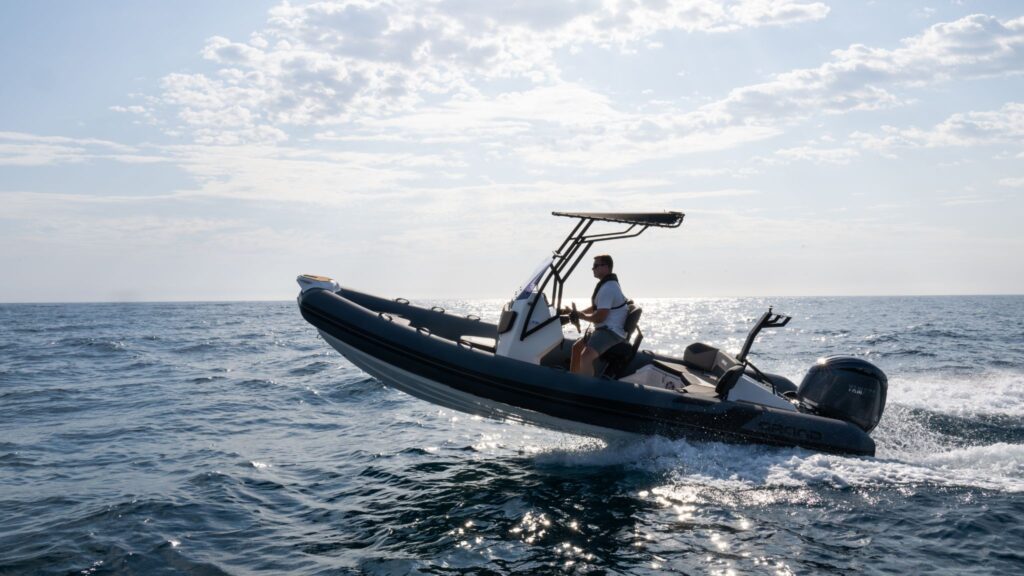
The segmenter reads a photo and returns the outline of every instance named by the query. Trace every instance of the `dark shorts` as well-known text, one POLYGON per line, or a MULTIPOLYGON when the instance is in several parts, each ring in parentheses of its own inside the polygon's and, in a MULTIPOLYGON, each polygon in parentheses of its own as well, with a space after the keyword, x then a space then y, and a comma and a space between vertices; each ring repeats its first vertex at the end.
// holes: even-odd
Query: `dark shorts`
POLYGON ((590 348, 602 355, 615 345, 625 340, 609 329, 605 328, 597 328, 591 335, 586 346, 590 348))

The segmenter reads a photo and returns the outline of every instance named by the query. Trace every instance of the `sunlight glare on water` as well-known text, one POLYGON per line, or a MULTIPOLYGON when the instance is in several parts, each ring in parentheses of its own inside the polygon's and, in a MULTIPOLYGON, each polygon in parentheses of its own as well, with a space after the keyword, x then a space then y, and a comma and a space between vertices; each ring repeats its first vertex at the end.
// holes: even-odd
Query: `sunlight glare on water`
MULTIPOLYGON (((320 340, 291 303, 80 305, 0 305, 0 518, 0 571, 12 573, 366 573, 561 572, 775 574, 866 571, 1010 573, 1021 566, 1024 477, 1024 297, 949 298, 642 299, 644 348, 678 354, 694 340, 738 351, 752 322, 770 305, 795 317, 788 327, 763 331, 750 357, 758 366, 798 381, 819 356, 852 353, 880 366, 890 378, 888 407, 875 436, 877 458, 847 457, 794 449, 648 438, 607 442, 461 414, 411 398, 368 377, 320 340)), ((500 300, 417 303, 496 320, 500 300)))

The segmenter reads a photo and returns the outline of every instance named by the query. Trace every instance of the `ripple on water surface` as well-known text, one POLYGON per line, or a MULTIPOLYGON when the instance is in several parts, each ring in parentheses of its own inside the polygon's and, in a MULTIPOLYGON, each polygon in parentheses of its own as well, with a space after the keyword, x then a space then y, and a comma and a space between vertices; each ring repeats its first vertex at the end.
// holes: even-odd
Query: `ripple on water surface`
MULTIPOLYGON (((795 317, 786 329, 764 331, 754 349, 756 359, 796 381, 823 354, 854 353, 880 365, 890 376, 889 407, 877 431, 878 458, 852 458, 792 449, 648 439, 612 444, 452 413, 406 396, 365 375, 320 341, 291 303, 0 306, 0 553, 0 573, 89 573, 359 573, 376 574, 496 572, 658 573, 805 573, 894 572, 1016 573, 1024 562, 1019 543, 1024 541, 1024 354, 1019 344, 1024 320, 1024 298, 844 298, 644 300, 645 347, 677 354, 694 339, 738 349, 751 322, 770 304, 795 317), (62 328, 40 329, 37 318, 45 315, 62 328)), ((500 301, 431 302, 454 312, 494 319, 500 301)))

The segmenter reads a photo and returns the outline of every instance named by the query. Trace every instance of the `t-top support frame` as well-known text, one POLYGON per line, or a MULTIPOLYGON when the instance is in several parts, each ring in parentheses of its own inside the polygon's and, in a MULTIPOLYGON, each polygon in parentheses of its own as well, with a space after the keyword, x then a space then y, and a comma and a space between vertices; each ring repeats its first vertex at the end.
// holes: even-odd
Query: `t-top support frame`
POLYGON ((529 328, 531 318, 542 295, 551 283, 551 300, 557 312, 561 307, 564 287, 565 283, 588 252, 594 243, 635 237, 641 234, 650 227, 676 228, 681 225, 685 215, 680 212, 648 213, 574 213, 552 212, 556 216, 570 217, 579 219, 574 228, 554 253, 551 263, 536 291, 530 304, 520 337, 521 340, 560 318, 557 314, 534 327, 529 328), (592 225, 598 221, 619 223, 629 227, 614 233, 588 234, 592 225))

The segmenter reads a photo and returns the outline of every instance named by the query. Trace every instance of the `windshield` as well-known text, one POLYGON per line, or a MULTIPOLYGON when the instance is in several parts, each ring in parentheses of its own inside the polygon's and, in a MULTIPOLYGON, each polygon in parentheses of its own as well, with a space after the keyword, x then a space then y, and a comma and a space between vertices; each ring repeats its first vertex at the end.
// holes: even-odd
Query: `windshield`
POLYGON ((545 272, 550 268, 553 258, 548 256, 539 264, 529 278, 516 292, 515 300, 525 299, 536 292, 539 288, 540 282, 545 272))

